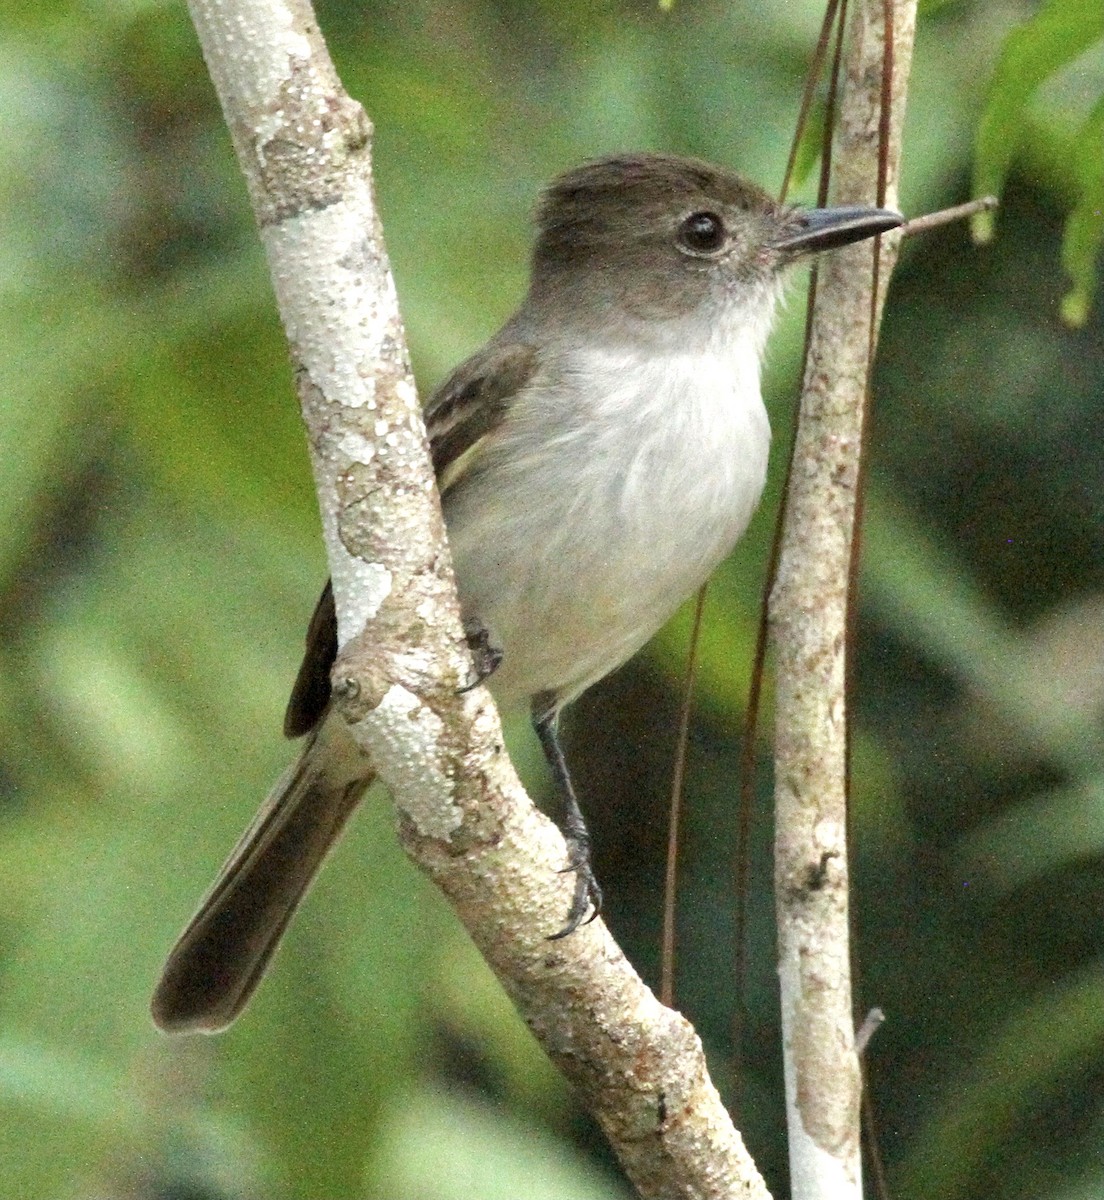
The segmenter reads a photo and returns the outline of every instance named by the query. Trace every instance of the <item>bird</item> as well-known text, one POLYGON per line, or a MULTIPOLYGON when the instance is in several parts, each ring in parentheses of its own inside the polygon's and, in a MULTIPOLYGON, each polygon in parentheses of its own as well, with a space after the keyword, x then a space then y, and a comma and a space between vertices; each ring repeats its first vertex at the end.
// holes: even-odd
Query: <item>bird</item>
MULTIPOLYGON (((558 789, 574 893, 565 922, 550 927, 549 938, 567 937, 601 909, 601 892, 590 863, 589 838, 557 732, 562 708, 636 652, 707 578, 743 535, 761 499, 771 432, 759 385, 763 353, 789 266, 806 256, 888 232, 904 220, 892 210, 865 207, 805 208, 785 205, 725 167, 671 154, 623 153, 592 160, 554 179, 538 204, 528 290, 519 308, 487 343, 453 371, 425 402, 424 418, 475 670, 504 708, 526 704, 558 789)), ((327 582, 308 628, 306 650, 285 715, 284 732, 304 746, 273 789, 169 954, 151 1003, 154 1022, 168 1032, 218 1032, 240 1015, 261 979, 295 910, 374 776, 371 762, 357 746, 331 699, 330 674, 338 647, 333 591, 327 582)))

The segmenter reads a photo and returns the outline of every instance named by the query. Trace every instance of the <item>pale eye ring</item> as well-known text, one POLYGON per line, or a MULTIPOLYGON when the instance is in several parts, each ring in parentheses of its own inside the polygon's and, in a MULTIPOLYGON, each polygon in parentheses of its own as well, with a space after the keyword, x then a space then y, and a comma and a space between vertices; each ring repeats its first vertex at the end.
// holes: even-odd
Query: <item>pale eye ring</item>
POLYGON ((724 247, 726 240, 726 231, 722 218, 712 211, 700 211, 692 214, 684 219, 679 227, 677 238, 679 248, 692 255, 707 257, 715 255, 724 247))

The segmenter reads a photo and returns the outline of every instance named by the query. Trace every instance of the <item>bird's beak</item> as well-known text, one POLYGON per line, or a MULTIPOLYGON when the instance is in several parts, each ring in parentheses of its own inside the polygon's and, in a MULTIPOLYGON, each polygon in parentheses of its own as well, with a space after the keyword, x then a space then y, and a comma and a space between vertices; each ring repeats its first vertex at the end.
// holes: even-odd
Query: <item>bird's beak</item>
POLYGON ((851 244, 889 231, 903 224, 904 218, 896 211, 867 207, 837 207, 818 209, 795 209, 790 212, 772 243, 774 249, 781 251, 789 258, 795 258, 851 244))

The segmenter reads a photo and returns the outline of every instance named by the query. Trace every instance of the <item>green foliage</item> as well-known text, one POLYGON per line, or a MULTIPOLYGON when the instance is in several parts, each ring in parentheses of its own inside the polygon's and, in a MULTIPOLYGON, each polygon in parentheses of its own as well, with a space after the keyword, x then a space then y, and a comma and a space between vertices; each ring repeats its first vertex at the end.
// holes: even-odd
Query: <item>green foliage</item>
MULTIPOLYGON (((291 751, 278 737, 280 712, 324 566, 283 341, 240 179, 183 5, 106 2, 12 7, 0 47, 0 328, 6 371, 0 403, 0 691, 6 732, 0 775, 0 1195, 7 1197, 416 1197, 625 1194, 589 1128, 438 897, 399 855, 385 798, 371 797, 311 896, 247 1016, 223 1037, 167 1041, 147 1019, 148 993, 166 948, 291 751)), ((1099 5, 1050 4, 1008 37, 1004 5, 929 3, 919 36, 902 202, 909 213, 961 200, 974 121, 985 104, 978 186, 1004 188, 1001 237, 979 252, 955 228, 909 245, 892 293, 877 385, 862 613, 856 651, 855 842, 865 999, 890 1013, 867 1064, 900 1195, 1072 1196, 1098 1183, 1101 909, 1104 471, 1098 443, 1104 328, 1089 306, 1100 234, 1099 5), (1059 254, 1085 303, 1078 332, 1057 326, 1059 254)), ((326 4, 319 15, 347 85, 373 115, 379 195, 419 379, 426 389, 500 323, 524 288, 528 213, 542 180, 589 155, 626 146, 703 153, 777 186, 820 13, 813 5, 534 4, 326 4)), ((778 1195, 784 1192, 766 822, 756 824, 751 959, 740 1060, 732 1043, 730 851, 740 729, 773 512, 779 499, 802 336, 796 295, 772 340, 767 379, 777 447, 764 512, 711 589, 692 754, 683 878, 681 996, 778 1195)), ((654 978, 664 801, 688 620, 682 613, 643 660, 579 702, 573 752, 615 931, 654 978)), ((532 744, 521 728, 512 739, 522 771, 540 787, 532 744)))
MULTIPOLYGON (((978 127, 974 171, 974 193, 978 196, 1000 193, 1013 162, 1033 124, 1029 105, 1042 86, 1060 73, 1073 74, 1081 103, 1104 88, 1101 55, 1096 53, 1094 65, 1075 64, 1104 39, 1104 8, 1094 0, 1048 0, 1031 19, 1012 31, 1005 40, 989 92, 986 108, 978 127)), ((1074 285, 1063 300, 1062 315, 1071 326, 1085 324, 1096 283, 1096 265, 1104 232, 1104 99, 1097 102, 1074 133, 1069 133, 1070 107, 1064 103, 1040 118, 1048 128, 1035 133, 1045 141, 1056 132, 1070 142, 1056 181, 1073 198, 1062 247, 1062 262, 1074 285)), ((975 236, 984 241, 992 236, 993 215, 985 212, 974 219, 975 236)))
POLYGON ((1104 97, 1096 105, 1074 139, 1073 160, 1079 199, 1068 219, 1062 247, 1062 262, 1074 285, 1072 290, 1063 300, 1063 316, 1070 325, 1079 326, 1086 324, 1090 304, 1096 286, 1097 262, 1104 237, 1104 154, 1100 151, 1104 143, 1104 97))

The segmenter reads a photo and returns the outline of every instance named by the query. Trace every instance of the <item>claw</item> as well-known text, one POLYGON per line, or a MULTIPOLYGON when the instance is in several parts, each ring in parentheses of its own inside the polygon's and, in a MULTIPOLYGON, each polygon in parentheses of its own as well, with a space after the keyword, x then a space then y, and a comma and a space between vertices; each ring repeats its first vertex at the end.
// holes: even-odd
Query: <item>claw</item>
POLYGON ((562 817, 558 823, 564 835, 568 851, 567 863, 560 873, 574 872, 576 876, 573 897, 565 926, 547 940, 558 940, 566 937, 599 916, 602 906, 602 892, 591 868, 589 835, 578 803, 559 741, 556 728, 558 709, 553 695, 541 694, 532 698, 533 724, 552 772, 563 805, 562 817))
POLYGON ((603 901, 602 891, 594 875, 590 864, 589 845, 585 839, 570 838, 568 842, 569 856, 567 865, 561 869, 561 873, 574 872, 576 876, 573 897, 565 925, 556 933, 547 938, 551 941, 564 939, 583 925, 588 924, 600 915, 603 901))
POLYGON ((480 622, 472 621, 465 625, 465 634, 472 656, 475 679, 471 682, 458 689, 458 694, 465 694, 473 690, 488 679, 500 666, 504 656, 501 649, 491 644, 489 632, 480 622))

